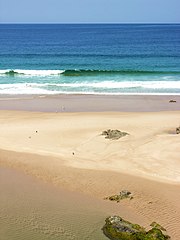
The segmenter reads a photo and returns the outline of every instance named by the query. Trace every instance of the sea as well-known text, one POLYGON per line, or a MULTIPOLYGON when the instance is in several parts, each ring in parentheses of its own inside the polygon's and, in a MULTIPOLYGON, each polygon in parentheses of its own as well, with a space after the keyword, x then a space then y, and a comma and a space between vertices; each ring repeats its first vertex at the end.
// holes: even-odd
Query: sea
POLYGON ((180 94, 180 24, 0 24, 0 94, 89 94, 118 95, 125 94, 150 94, 159 95, 180 94))

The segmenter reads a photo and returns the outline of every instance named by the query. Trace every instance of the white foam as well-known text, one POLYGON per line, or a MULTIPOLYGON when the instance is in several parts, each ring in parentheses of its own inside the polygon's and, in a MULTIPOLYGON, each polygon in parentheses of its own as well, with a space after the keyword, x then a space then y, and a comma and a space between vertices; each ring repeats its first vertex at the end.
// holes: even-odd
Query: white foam
POLYGON ((11 94, 9 95, 14 94, 12 95, 17 94, 17 95, 20 94, 55 94, 59 92, 53 91, 52 92, 50 91, 42 88, 34 87, 30 84, 20 83, 18 84, 0 84, 0 94, 11 94))
POLYGON ((83 82, 63 83, 43 83, 41 84, 37 83, 33 83, 29 85, 40 87, 47 86, 52 87, 50 86, 58 87, 77 88, 89 88, 108 89, 116 89, 135 88, 139 88, 158 89, 180 89, 180 81, 135 81, 124 81, 120 82, 110 81, 105 81, 101 82, 83 82))
MULTIPOLYGON (((146 82, 140 81, 126 81, 122 82, 108 81, 104 81, 102 82, 85 82, 63 83, 24 83, 4 84, 0 84, 0 94, 56 94, 60 93, 71 94, 99 94, 108 95, 133 94, 145 94, 166 95, 173 94, 174 90, 180 92, 180 81, 150 81, 146 82), (127 88, 131 89, 131 93, 128 93, 129 89, 127 88), (162 93, 163 89, 166 93, 162 93), (128 92, 124 94, 123 92, 128 92)), ((174 93, 177 94, 179 93, 174 93)))
POLYGON ((15 69, 8 69, 4 70, 0 70, 0 74, 5 74, 11 71, 15 71, 13 72, 26 75, 39 76, 45 76, 54 75, 58 75, 64 72, 64 70, 31 70, 15 69))

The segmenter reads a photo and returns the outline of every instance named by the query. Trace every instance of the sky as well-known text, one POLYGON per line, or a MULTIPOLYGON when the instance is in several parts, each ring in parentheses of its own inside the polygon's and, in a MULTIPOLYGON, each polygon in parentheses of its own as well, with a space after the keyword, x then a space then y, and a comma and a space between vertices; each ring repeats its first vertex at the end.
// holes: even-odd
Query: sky
POLYGON ((180 23, 180 0, 0 0, 0 23, 180 23))

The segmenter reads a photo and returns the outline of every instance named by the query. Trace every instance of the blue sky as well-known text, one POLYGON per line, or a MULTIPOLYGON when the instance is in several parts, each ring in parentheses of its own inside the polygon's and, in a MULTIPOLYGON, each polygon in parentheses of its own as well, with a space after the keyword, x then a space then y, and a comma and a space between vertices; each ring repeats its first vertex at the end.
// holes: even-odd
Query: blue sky
POLYGON ((123 23, 146 22, 155 22, 159 23, 168 22, 180 22, 180 0, 0 0, 0 23, 6 23, 8 22, 15 23, 69 23, 108 22, 110 23, 115 22, 123 23))

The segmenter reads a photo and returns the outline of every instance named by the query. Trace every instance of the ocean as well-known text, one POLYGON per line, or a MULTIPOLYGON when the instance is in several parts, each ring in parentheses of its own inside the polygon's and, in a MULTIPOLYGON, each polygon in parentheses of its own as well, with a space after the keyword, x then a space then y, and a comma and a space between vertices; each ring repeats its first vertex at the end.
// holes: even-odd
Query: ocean
POLYGON ((110 95, 133 94, 180 94, 180 24, 0 24, 0 94, 105 94, 110 95))

